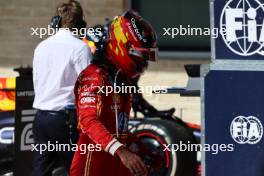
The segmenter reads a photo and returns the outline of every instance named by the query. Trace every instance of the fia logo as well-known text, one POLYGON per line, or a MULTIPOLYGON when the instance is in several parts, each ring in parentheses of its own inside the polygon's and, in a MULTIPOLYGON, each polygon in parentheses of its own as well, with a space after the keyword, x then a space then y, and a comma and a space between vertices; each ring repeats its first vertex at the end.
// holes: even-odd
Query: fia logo
POLYGON ((232 137, 235 141, 236 142, 240 144, 256 144, 262 139, 263 133, 263 127, 259 119, 253 116, 246 117, 242 116, 235 117, 231 124, 230 128, 230 132, 232 137))
POLYGON ((220 32, 223 39, 228 48, 233 52, 239 55, 244 56, 250 56, 256 54, 264 55, 264 6, 257 0, 229 0, 224 7, 221 14, 220 21, 220 32))

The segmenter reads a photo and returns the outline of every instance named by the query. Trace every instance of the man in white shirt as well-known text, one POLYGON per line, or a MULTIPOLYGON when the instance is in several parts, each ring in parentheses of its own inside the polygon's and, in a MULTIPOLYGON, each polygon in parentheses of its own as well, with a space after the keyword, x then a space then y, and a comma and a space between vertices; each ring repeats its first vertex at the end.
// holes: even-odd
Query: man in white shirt
MULTIPOLYGON (((83 18, 83 11, 80 5, 77 1, 70 1, 59 6, 57 10, 57 24, 60 29, 56 34, 41 42, 35 49, 33 63, 33 76, 35 96, 33 107, 38 110, 33 124, 33 133, 35 144, 70 144, 71 139, 69 126, 67 124, 69 118, 65 110, 66 106, 71 105, 75 103, 73 88, 76 81, 77 77, 82 70, 86 68, 90 61, 91 57, 90 51, 87 45, 72 33, 73 29, 85 27, 86 24, 83 18)), ((34 152, 33 167, 33 176, 47 176, 51 175, 54 168, 59 165, 63 164, 68 171, 73 157, 73 152, 65 151, 43 151, 42 154, 37 151, 34 152)))

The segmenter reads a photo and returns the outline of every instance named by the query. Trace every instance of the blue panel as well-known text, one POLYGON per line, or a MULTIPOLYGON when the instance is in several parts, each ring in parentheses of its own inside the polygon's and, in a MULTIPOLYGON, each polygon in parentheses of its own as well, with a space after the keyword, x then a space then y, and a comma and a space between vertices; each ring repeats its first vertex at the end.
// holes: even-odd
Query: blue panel
POLYGON ((264 170, 264 139, 262 139, 256 144, 238 144, 232 137, 230 131, 230 127, 234 118, 238 116, 242 116, 246 117, 250 116, 254 116, 259 119, 262 124, 264 124, 264 72, 250 71, 210 71, 208 75, 205 78, 205 143, 210 144, 234 144, 234 152, 220 152, 216 155, 211 154, 210 152, 206 152, 206 176, 263 176, 264 170))
POLYGON ((219 35, 219 37, 215 39, 215 51, 216 59, 222 59, 245 60, 264 60, 264 49, 263 45, 264 37, 264 31, 261 37, 261 31, 262 27, 264 27, 263 23, 264 15, 264 11, 263 0, 232 0, 228 1, 220 0, 215 0, 214 3, 214 27, 220 30, 222 29, 230 31, 225 33, 227 35, 219 35), (232 33, 236 33, 232 36, 236 36, 234 38, 230 37, 232 33))

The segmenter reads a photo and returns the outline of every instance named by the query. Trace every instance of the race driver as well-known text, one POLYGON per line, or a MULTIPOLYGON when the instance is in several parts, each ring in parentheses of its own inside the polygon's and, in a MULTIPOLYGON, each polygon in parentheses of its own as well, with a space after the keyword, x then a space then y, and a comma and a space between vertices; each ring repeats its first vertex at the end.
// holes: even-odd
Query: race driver
POLYGON ((127 146, 129 138, 128 131, 128 122, 131 105, 131 94, 127 92, 116 93, 112 91, 106 93, 106 88, 117 86, 130 85, 132 79, 143 73, 147 66, 149 60, 154 61, 157 57, 156 35, 150 24, 133 11, 127 11, 122 15, 115 18, 111 23, 108 30, 107 42, 105 47, 104 54, 99 57, 94 58, 92 62, 79 76, 75 86, 76 105, 80 132, 78 145, 87 144, 85 145, 93 144, 97 147, 88 148, 87 153, 83 154, 79 151, 75 153, 70 172, 70 176, 106 176, 128 176, 135 175, 139 176, 147 175, 147 169, 141 158, 136 154, 130 151, 131 149, 127 146), (98 150, 98 144, 100 147, 98 150))

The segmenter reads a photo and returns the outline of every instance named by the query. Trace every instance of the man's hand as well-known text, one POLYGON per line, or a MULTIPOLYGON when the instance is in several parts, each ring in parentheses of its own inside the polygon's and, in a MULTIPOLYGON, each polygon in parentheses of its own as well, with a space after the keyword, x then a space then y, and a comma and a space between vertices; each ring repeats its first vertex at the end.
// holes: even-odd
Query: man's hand
POLYGON ((116 152, 117 156, 119 157, 121 161, 130 171, 134 176, 146 176, 147 174, 147 169, 145 165, 139 156, 131 152, 125 147, 121 146, 116 152))

